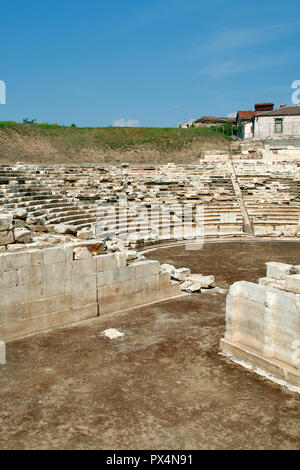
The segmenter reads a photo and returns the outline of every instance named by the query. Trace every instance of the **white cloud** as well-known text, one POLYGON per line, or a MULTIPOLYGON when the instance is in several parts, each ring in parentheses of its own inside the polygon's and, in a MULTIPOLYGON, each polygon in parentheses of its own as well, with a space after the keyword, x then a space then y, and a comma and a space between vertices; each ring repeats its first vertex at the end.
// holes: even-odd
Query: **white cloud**
POLYGON ((234 112, 227 114, 227 117, 230 118, 236 118, 237 112, 234 112))
POLYGON ((177 109, 181 107, 180 106, 179 104, 175 104, 174 106, 173 104, 173 109, 177 109))
POLYGON ((115 127, 136 127, 139 125, 139 121, 134 119, 130 119, 126 120, 124 118, 120 118, 122 119, 116 120, 113 123, 114 128, 115 127))

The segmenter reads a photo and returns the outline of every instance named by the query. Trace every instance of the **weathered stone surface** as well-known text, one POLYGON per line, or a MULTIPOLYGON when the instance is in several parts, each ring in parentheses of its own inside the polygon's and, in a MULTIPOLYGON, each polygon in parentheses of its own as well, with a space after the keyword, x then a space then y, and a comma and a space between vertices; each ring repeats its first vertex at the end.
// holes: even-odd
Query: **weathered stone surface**
POLYGON ((55 233, 66 234, 76 235, 77 231, 77 229, 75 226, 63 224, 58 224, 54 226, 55 233))
POLYGON ((180 269, 175 269, 173 273, 171 274, 173 279, 180 281, 185 281, 190 276, 191 272, 189 268, 178 268, 180 269))
POLYGON ((16 243, 29 243, 32 241, 31 234, 30 230, 29 230, 25 228, 16 228, 14 231, 14 239, 16 243))
POLYGON ((200 282, 196 281, 187 280, 180 285, 181 290, 184 291, 191 293, 196 292, 201 292, 201 287, 200 282))
POLYGON ((215 279, 213 275, 208 276, 204 276, 201 274, 192 274, 186 279, 190 281, 199 283, 201 288, 211 288, 215 286, 215 279))
POLYGON ((78 247, 74 249, 74 258, 75 260, 82 259, 87 259, 92 258, 92 254, 89 252, 88 248, 84 247, 78 247))
POLYGON ((76 242, 75 246, 86 247, 91 254, 95 255, 99 255, 103 253, 104 251, 105 246, 103 241, 99 240, 89 240, 85 241, 76 242))
POLYGON ((162 264, 160 267, 161 272, 168 272, 172 277, 172 275, 175 271, 175 267, 173 265, 167 264, 162 264))
POLYGON ((7 231, 11 229, 12 228, 13 216, 8 214, 0 214, 0 231, 7 231))
POLYGON ((12 230, 7 230, 5 231, 1 231, 0 234, 0 245, 6 245, 10 244, 14 242, 13 234, 12 230))
POLYGON ((276 262, 268 262, 267 264, 266 262, 267 270, 267 277, 277 279, 279 280, 283 280, 291 273, 293 266, 288 264, 276 262))
POLYGON ((77 238, 84 240, 89 240, 93 238, 93 231, 91 229, 87 228, 83 228, 77 232, 77 238))
POLYGON ((300 274, 294 274, 296 275, 291 275, 286 277, 285 282, 285 289, 290 292, 292 292, 296 294, 300 294, 300 274))

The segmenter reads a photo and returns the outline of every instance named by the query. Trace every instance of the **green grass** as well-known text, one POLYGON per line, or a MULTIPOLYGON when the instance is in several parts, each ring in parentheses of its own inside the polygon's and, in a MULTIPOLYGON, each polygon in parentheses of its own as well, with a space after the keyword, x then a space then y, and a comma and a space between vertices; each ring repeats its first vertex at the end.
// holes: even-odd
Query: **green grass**
MULTIPOLYGON (((116 127, 94 128, 84 128, 61 126, 57 124, 19 124, 9 121, 4 122, 0 122, 0 128, 13 128, 20 134, 47 136, 49 138, 55 140, 56 144, 61 145, 71 145, 74 147, 100 147, 106 150, 110 149, 124 151, 136 148, 144 148, 167 152, 174 150, 181 150, 196 140, 210 139, 215 136, 223 137, 222 129, 196 128, 183 129, 177 128, 132 128, 116 127)), ((230 137, 225 135, 224 138, 230 141, 230 137)))

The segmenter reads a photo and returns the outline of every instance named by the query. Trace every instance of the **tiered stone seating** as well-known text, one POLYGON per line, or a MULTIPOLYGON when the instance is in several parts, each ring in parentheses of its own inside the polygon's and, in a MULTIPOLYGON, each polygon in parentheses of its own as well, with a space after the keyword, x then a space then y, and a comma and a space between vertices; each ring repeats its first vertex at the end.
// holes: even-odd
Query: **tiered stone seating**
POLYGON ((299 189, 299 175, 300 169, 295 162, 285 164, 248 160, 233 161, 234 167, 227 161, 202 161, 197 165, 173 165, 134 167, 124 165, 120 167, 91 165, 81 166, 62 166, 18 165, 14 167, 0 166, 0 207, 4 210, 11 210, 20 207, 26 208, 30 217, 43 219, 50 232, 58 224, 72 225, 78 230, 96 224, 98 237, 118 236, 123 238, 132 236, 148 238, 152 241, 186 238, 191 237, 191 232, 203 224, 205 237, 245 236, 245 218, 248 212, 258 236, 266 229, 266 235, 282 233, 283 235, 295 232, 300 210, 299 189), (186 234, 179 230, 185 222, 188 227, 186 234), (188 216, 183 212, 183 207, 189 211, 188 216), (241 207, 241 199, 245 207, 241 207))

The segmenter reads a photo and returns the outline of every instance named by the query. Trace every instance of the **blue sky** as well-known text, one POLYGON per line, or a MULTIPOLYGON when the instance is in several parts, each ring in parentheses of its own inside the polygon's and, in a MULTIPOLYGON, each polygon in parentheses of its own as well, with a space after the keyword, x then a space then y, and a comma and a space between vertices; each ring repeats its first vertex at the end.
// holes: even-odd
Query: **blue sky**
POLYGON ((69 125, 74 122, 79 126, 108 126, 112 124, 169 127, 175 127, 180 122, 205 115, 225 116, 239 109, 252 109, 255 102, 274 101, 276 105, 291 104, 291 83, 300 78, 300 0, 253 0, 247 3, 236 0, 116 0, 112 2, 97 0, 26 0, 15 0, 0 4, 0 80, 5 81, 7 90, 6 105, 0 105, 0 120, 21 120, 26 117, 43 122, 59 123, 69 125))

